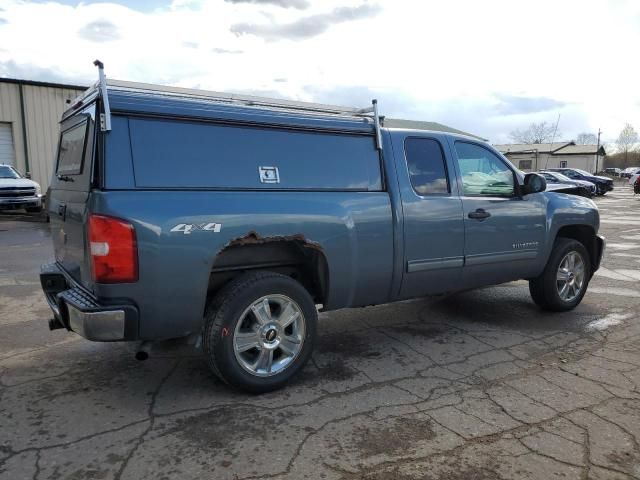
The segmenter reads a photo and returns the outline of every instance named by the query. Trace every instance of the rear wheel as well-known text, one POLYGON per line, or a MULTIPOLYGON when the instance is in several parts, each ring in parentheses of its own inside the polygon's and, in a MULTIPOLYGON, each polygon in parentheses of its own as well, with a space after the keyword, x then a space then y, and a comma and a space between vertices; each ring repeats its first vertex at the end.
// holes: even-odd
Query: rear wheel
POLYGON ((271 272, 259 272, 242 275, 227 286, 212 300, 205 315, 205 325, 203 343, 209 367, 225 382, 237 388, 254 393, 266 392, 282 387, 297 373, 302 369, 310 357, 316 334, 317 312, 312 298, 303 286, 289 277, 271 272))
POLYGON ((529 287, 532 298, 537 305, 546 310, 557 311, 565 311, 573 309, 580 303, 586 292, 590 278, 591 267, 588 253, 583 244, 575 240, 567 238, 557 238, 553 250, 543 273, 538 277, 529 281, 529 287))

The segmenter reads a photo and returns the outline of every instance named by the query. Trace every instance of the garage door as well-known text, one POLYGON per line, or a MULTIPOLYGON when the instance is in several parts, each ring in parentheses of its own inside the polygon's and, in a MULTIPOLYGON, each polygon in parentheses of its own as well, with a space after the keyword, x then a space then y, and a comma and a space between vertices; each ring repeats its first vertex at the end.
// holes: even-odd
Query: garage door
POLYGON ((15 151, 13 142, 12 127, 10 123, 0 123, 0 164, 6 164, 15 166, 15 151))

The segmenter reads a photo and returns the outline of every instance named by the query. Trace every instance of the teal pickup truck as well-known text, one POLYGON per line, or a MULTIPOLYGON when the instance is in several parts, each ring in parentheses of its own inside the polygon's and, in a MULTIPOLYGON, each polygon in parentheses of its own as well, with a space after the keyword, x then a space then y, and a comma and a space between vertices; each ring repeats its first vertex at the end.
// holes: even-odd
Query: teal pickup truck
POLYGON ((365 110, 105 80, 101 80, 73 103, 63 115, 58 155, 48 203, 56 260, 42 268, 41 283, 54 314, 49 328, 65 328, 95 341, 139 341, 142 359, 151 341, 188 336, 199 338, 212 371, 230 385, 257 393, 281 387, 304 366, 311 354, 316 337, 317 311, 372 305, 526 279, 534 302, 546 310, 565 311, 579 305, 602 258, 605 240, 598 233, 600 216, 594 203, 586 198, 545 191, 545 179, 536 174, 524 175, 490 145, 474 137, 430 130, 398 128, 378 115, 376 102, 365 110))

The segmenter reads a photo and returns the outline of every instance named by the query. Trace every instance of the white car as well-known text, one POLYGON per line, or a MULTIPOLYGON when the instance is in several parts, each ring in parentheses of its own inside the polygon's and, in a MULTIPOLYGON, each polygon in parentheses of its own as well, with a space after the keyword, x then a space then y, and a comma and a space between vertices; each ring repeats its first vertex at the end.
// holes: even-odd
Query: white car
POLYGON ((7 209, 14 209, 23 208, 28 212, 36 213, 42 211, 42 197, 40 185, 38 183, 27 178, 23 178, 12 166, 0 164, 0 210, 7 209))
POLYGON ((625 168, 621 173, 621 177, 626 178, 630 178, 636 171, 640 170, 640 167, 627 167, 629 168, 625 168))
POLYGON ((636 169, 631 175, 629 178, 629 185, 634 185, 635 183, 635 182, 640 175, 640 169, 636 169))

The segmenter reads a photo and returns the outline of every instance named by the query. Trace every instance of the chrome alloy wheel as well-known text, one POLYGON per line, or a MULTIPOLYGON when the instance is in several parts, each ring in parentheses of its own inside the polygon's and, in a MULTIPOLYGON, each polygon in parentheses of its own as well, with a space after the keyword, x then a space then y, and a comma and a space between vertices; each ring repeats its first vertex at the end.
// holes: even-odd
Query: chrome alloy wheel
POLYGON ((294 361, 301 351, 305 336, 305 318, 299 305, 288 296, 272 294, 262 297, 251 304, 243 313, 235 328, 233 343, 235 357, 243 369, 255 376, 266 377, 280 373, 294 361))
POLYGON ((585 263, 581 255, 575 251, 571 251, 564 256, 560 263, 557 273, 557 280, 556 284, 559 297, 566 302, 570 302, 580 295, 584 286, 585 280, 585 263))

